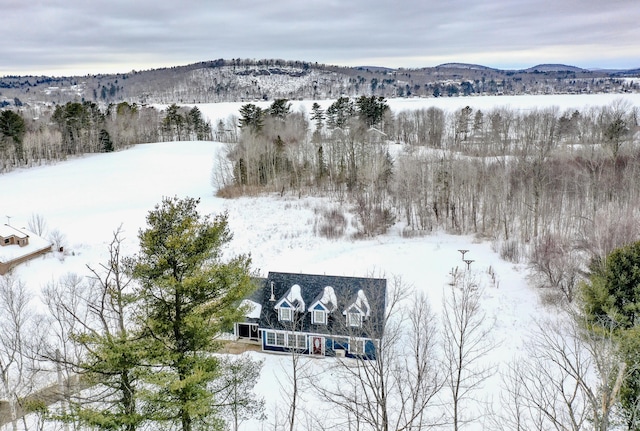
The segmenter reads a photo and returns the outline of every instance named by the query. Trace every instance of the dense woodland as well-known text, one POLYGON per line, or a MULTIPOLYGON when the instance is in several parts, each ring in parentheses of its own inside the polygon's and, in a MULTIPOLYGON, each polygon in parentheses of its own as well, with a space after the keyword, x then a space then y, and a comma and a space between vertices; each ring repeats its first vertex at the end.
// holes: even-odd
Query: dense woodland
MULTIPOLYGON (((640 198, 640 152, 638 146, 638 109, 620 101, 607 106, 585 110, 538 109, 525 112, 499 108, 484 112, 465 108, 449 114, 435 107, 393 115, 382 98, 362 96, 358 99, 340 98, 324 112, 316 104, 308 120, 304 114, 287 111, 286 101, 278 100, 266 111, 248 103, 241 110, 240 124, 242 132, 238 141, 229 145, 228 156, 234 167, 217 181, 224 186, 220 194, 253 193, 257 190, 285 193, 329 195, 344 203, 343 210, 357 213, 360 235, 369 236, 385 232, 396 222, 402 223, 404 235, 424 235, 436 231, 475 235, 491 240, 504 258, 516 262, 531 262, 540 286, 558 289, 567 300, 573 299, 575 285, 591 259, 601 259, 614 249, 640 234, 637 221, 640 198)), ((340 215, 333 212, 327 215, 332 235, 340 235, 340 215)))

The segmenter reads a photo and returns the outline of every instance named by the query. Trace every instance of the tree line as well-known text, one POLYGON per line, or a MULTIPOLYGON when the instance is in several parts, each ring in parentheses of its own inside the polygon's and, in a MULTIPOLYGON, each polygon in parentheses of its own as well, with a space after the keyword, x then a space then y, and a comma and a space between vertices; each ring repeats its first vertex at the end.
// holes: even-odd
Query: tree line
POLYGON ((520 70, 501 70, 476 65, 446 64, 416 69, 365 67, 342 67, 302 61, 287 61, 275 59, 218 59, 182 66, 114 74, 87 75, 80 77, 8 76, 0 77, 0 107, 16 105, 23 99, 27 104, 41 102, 62 104, 79 98, 97 103, 118 103, 123 101, 140 104, 201 103, 233 102, 282 98, 314 100, 347 96, 422 97, 450 97, 476 95, 635 93, 640 87, 636 80, 626 78, 637 77, 637 70, 617 71, 605 70, 593 71, 567 66, 553 67, 543 66, 520 70))
POLYGON ((89 153, 118 151, 139 143, 182 140, 212 140, 211 124, 205 120, 197 107, 187 108, 170 105, 163 112, 154 108, 123 102, 103 108, 93 102, 84 101, 67 103, 37 110, 24 109, 20 110, 4 110, 0 112, 0 172, 6 172, 18 167, 27 167, 65 159, 69 157, 89 153))

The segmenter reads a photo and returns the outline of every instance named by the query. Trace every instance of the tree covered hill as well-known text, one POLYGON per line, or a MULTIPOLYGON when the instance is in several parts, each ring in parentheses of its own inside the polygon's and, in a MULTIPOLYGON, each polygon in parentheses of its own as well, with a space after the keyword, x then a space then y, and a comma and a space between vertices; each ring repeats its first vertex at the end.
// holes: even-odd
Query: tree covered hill
POLYGON ((49 102, 62 104, 71 101, 90 101, 98 103, 200 103, 286 99, 310 99, 337 98, 342 95, 352 96, 369 95, 388 97, 448 97, 464 95, 635 92, 640 91, 640 81, 625 78, 640 77, 639 70, 623 71, 589 70, 563 65, 539 65, 525 70, 501 70, 479 65, 452 63, 417 69, 392 69, 373 66, 343 67, 300 61, 230 59, 220 59, 181 66, 123 73, 64 77, 36 76, 0 76, 0 105, 19 105, 23 103, 49 102))

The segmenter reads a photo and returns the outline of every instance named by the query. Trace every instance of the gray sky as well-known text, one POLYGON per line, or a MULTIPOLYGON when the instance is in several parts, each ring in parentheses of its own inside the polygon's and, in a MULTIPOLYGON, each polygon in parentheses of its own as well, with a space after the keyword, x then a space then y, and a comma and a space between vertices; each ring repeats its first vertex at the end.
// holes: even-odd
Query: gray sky
POLYGON ((347 66, 426 67, 448 62, 473 63, 508 69, 526 68, 541 63, 562 63, 588 68, 640 68, 640 0, 277 0, 180 0, 169 2, 161 0, 0 0, 0 75, 77 75, 118 72, 182 65, 221 58, 298 60, 347 66))

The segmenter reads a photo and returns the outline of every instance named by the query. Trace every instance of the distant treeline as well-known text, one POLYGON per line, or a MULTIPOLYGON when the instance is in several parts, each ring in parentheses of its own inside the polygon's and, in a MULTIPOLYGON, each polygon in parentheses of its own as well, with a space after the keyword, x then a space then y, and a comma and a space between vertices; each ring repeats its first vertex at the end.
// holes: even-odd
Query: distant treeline
POLYGON ((27 167, 64 159, 71 156, 89 153, 116 151, 139 143, 180 140, 212 140, 210 123, 206 122, 197 107, 187 109, 172 105, 164 111, 124 102, 101 109, 95 102, 84 102, 72 102, 36 111, 28 109, 16 110, 4 110, 0 112, 0 173, 19 167, 27 167))

